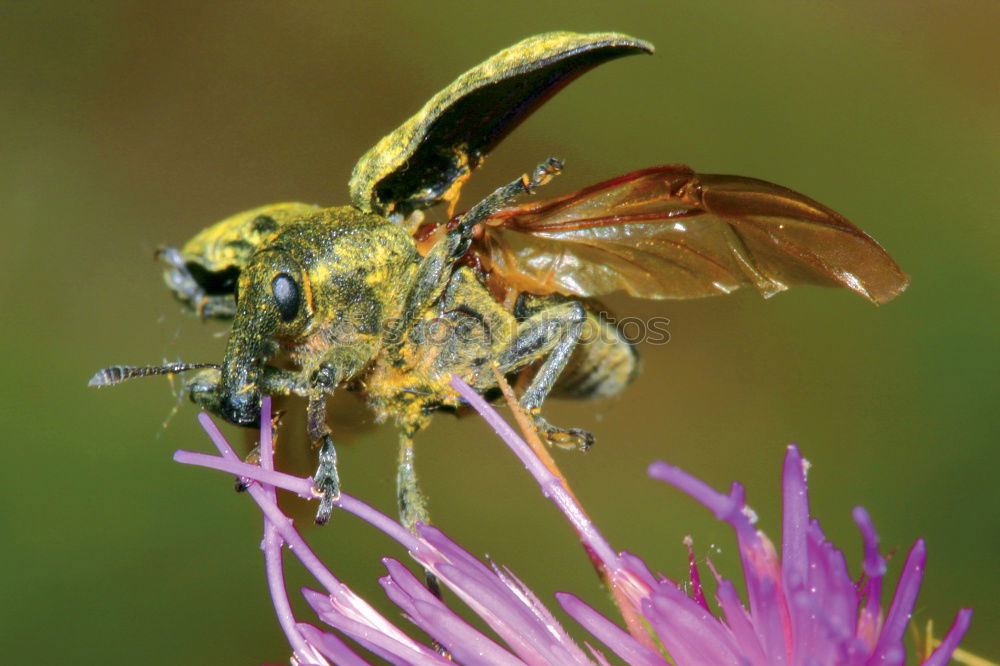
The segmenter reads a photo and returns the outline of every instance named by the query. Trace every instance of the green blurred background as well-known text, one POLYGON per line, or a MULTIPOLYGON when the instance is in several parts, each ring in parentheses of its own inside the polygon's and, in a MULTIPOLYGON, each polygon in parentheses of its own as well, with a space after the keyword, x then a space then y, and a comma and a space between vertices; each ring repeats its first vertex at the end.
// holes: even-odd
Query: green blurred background
MULTIPOLYGON (((645 372, 621 399, 600 404, 551 403, 551 421, 592 429, 599 442, 589 454, 557 456, 574 487, 614 547, 632 550, 672 578, 685 577, 685 533, 731 577, 739 578, 733 539, 700 505, 644 476, 649 461, 666 458, 720 488, 741 479, 767 533, 779 538, 779 472, 785 443, 796 440, 811 461, 812 509, 856 571, 861 549, 849 509, 859 503, 871 510, 896 577, 904 553, 918 536, 928 539, 929 563, 915 618, 943 629, 961 605, 976 610, 965 648, 1000 657, 998 580, 996 281, 1000 200, 1000 3, 984 2, 474 3, 187 2, 3 3, 0 198, 4 211, 2 257, 5 452, 0 493, 4 540, 0 644, 6 663, 283 663, 289 653, 269 607, 259 549, 260 515, 224 476, 173 464, 174 449, 210 450, 187 404, 163 427, 177 402, 166 380, 148 380, 101 392, 86 389, 86 378, 105 364, 220 360, 224 343, 221 330, 185 315, 166 291, 151 254, 160 243, 178 244, 209 223, 254 205, 285 200, 346 204, 346 180, 357 157, 457 74, 524 36, 553 29, 623 31, 656 43, 658 54, 606 64, 568 88, 507 140, 464 192, 467 203, 552 153, 567 159, 567 170, 546 196, 644 166, 682 161, 704 172, 746 174, 784 184, 832 206, 876 237, 914 278, 900 299, 878 310, 846 292, 805 288, 764 301, 751 292, 705 301, 650 303, 611 299, 619 314, 670 317, 671 343, 643 349, 645 372)), ((437 523, 471 549, 508 565, 547 600, 555 590, 572 590, 606 610, 609 606, 568 527, 483 422, 442 416, 419 440, 419 467, 437 523)), ((359 402, 336 398, 331 422, 340 442, 341 474, 348 492, 392 512, 395 431, 373 426, 359 402)), ((407 559, 386 537, 340 514, 325 528, 305 531, 339 576, 395 617, 375 582, 384 553, 407 559)), ((310 581, 291 566, 292 588, 310 581)), ((307 474, 305 461, 285 465, 307 474)))

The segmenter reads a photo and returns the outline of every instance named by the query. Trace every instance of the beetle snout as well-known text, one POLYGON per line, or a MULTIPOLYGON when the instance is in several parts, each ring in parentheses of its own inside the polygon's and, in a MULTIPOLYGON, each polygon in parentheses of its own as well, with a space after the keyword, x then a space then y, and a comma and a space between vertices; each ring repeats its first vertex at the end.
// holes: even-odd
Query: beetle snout
POLYGON ((248 427, 259 427, 259 420, 261 401, 259 393, 254 392, 222 396, 219 402, 219 414, 228 421, 236 425, 248 427))

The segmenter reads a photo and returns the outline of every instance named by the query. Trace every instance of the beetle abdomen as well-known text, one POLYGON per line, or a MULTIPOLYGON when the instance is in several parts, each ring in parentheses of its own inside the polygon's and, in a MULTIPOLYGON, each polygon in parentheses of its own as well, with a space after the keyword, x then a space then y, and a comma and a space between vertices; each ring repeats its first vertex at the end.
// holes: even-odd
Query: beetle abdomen
POLYGON ((611 397, 622 391, 637 375, 639 368, 639 355, 633 343, 623 336, 614 323, 605 313, 589 309, 581 338, 568 363, 553 389, 553 396, 579 399, 590 399, 611 397))

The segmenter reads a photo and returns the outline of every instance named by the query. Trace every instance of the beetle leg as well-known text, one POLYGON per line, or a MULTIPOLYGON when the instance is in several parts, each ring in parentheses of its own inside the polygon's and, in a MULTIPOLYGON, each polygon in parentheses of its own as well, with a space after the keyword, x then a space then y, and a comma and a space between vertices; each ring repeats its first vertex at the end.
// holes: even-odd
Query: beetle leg
POLYGON ((406 426, 401 429, 397 473, 397 492, 398 508, 400 521, 409 531, 413 532, 417 523, 429 524, 429 519, 426 497, 420 489, 414 463, 414 443, 413 438, 417 429, 411 426, 406 426))
POLYGON ((541 437, 550 443, 564 448, 587 449, 594 443, 593 435, 585 430, 575 428, 565 429, 550 425, 539 413, 540 407, 566 365, 580 338, 586 318, 586 311, 579 302, 570 301, 543 309, 520 323, 516 335, 498 357, 499 370, 503 375, 515 371, 540 358, 545 358, 521 399, 521 406, 531 417, 541 437))
POLYGON ((155 258, 165 263, 169 267, 164 276, 168 286, 178 299, 192 307, 203 321, 208 318, 231 319, 235 316, 235 303, 232 294, 209 294, 199 284, 177 249, 167 246, 156 250, 155 258))
MULTIPOLYGON (((329 519, 336 501, 340 495, 340 484, 337 469, 337 456, 329 428, 326 423, 326 397, 338 383, 338 373, 333 366, 323 364, 307 381, 303 380, 301 374, 265 365, 260 380, 261 392, 268 395, 286 395, 293 394, 304 395, 309 398, 307 409, 308 416, 307 431, 310 439, 319 450, 317 470, 313 477, 314 488, 320 498, 320 504, 315 519, 318 524, 325 524, 329 519)), ((220 372, 216 368, 195 373, 187 382, 186 388, 192 401, 209 411, 217 414, 219 402, 217 388, 220 381, 220 372)))
POLYGON ((314 479, 315 489, 321 493, 320 502, 315 519, 316 524, 322 525, 328 522, 334 506, 334 502, 340 498, 340 483, 337 468, 337 460, 336 451, 329 433, 323 437, 318 456, 318 464, 314 479))
POLYGON ((562 169, 562 162, 555 158, 550 158, 535 168, 531 176, 524 175, 505 186, 499 188, 479 202, 463 216, 459 223, 431 248, 418 267, 416 276, 406 296, 400 317, 391 324, 386 336, 390 346, 397 349, 403 344, 405 336, 424 311, 438 299, 448 283, 454 265, 468 250, 471 244, 475 227, 521 195, 531 193, 533 189, 546 183, 562 169))
POLYGON ((483 199, 467 212, 453 230, 449 231, 446 238, 453 237, 455 260, 465 254, 471 242, 475 226, 496 213, 522 195, 532 193, 534 189, 547 183, 563 169, 563 161, 557 158, 551 157, 538 165, 530 176, 526 174, 506 185, 499 188, 483 199))
POLYGON ((154 255, 156 259, 162 261, 170 267, 165 277, 171 290, 186 302, 193 304, 200 302, 205 296, 204 290, 198 285, 183 259, 179 251, 172 247, 166 246, 158 249, 154 255))
POLYGON ((337 466, 337 457, 330 430, 326 421, 326 398, 342 381, 345 376, 353 373, 342 363, 331 360, 320 364, 311 374, 309 380, 307 415, 307 432, 314 445, 318 447, 318 466, 313 479, 314 492, 320 496, 320 503, 315 519, 316 524, 323 525, 328 521, 333 510, 335 501, 339 499, 341 490, 337 466))
POLYGON ((340 484, 337 469, 337 458, 329 428, 326 423, 326 393, 310 396, 307 408, 307 431, 312 441, 319 445, 318 466, 313 478, 314 491, 320 496, 320 502, 315 519, 316 523, 322 525, 328 521, 334 507, 334 503, 340 496, 340 484))
MULTIPOLYGON (((397 474, 397 497, 400 522, 408 531, 415 533, 416 523, 430 524, 426 495, 420 489, 414 462, 414 436, 419 429, 419 425, 404 425, 400 431, 400 441, 397 474)), ((441 595, 440 583, 434 574, 425 569, 425 582, 429 591, 440 599, 441 595)))

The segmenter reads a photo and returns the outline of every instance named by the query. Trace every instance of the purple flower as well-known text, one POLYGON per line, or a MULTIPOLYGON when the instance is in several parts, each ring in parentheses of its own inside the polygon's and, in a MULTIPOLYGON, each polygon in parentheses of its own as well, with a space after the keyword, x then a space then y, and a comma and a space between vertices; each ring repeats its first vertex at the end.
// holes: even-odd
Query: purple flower
MULTIPOLYGON (((650 465, 649 474, 688 493, 733 527, 742 559, 748 603, 743 605, 733 585, 708 564, 715 582, 716 614, 708 602, 689 545, 690 579, 685 587, 653 573, 638 557, 613 550, 563 484, 488 403, 456 378, 452 384, 497 432, 569 520, 607 582, 624 616, 626 629, 603 616, 570 593, 556 594, 562 609, 628 664, 768 666, 781 663, 798 666, 904 664, 906 656, 903 638, 923 575, 926 548, 920 539, 911 549, 888 611, 882 612, 881 589, 886 566, 878 550, 877 535, 864 509, 853 511, 864 541, 863 577, 852 581, 843 554, 824 538, 818 522, 809 518, 805 462, 794 445, 788 448, 783 471, 783 521, 782 556, 754 524, 739 483, 725 496, 678 469, 661 462, 650 465)), ((385 557, 387 575, 379 580, 389 599, 451 655, 454 662, 416 641, 341 583, 318 559, 276 504, 275 487, 315 499, 311 481, 273 471, 269 400, 265 398, 261 419, 261 467, 241 462, 210 419, 204 414, 198 417, 221 452, 222 458, 179 451, 174 459, 226 471, 253 481, 248 490, 264 514, 264 550, 268 581, 278 618, 292 646, 292 664, 363 664, 368 662, 339 635, 294 620, 284 588, 281 544, 287 544, 324 590, 302 590, 320 620, 372 653, 395 664, 607 664, 604 654, 587 642, 584 649, 574 642, 536 596, 507 569, 484 564, 432 526, 418 526, 416 535, 353 497, 343 494, 336 505, 364 519, 402 544, 422 567, 432 572, 491 628, 503 645, 465 622, 436 597, 401 562, 385 557)), ((946 665, 969 625, 971 610, 961 610, 939 647, 921 663, 933 666, 946 665)))

